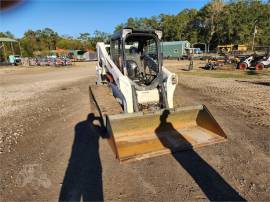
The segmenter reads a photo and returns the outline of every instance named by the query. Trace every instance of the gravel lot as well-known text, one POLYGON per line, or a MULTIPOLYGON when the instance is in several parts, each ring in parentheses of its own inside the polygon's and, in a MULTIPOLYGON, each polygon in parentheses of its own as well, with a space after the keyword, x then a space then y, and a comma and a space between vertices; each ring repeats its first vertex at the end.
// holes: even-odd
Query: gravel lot
POLYGON ((179 75, 179 82, 175 94, 175 105, 179 106, 205 104, 223 128, 229 138, 227 142, 171 155, 166 155, 125 164, 121 164, 115 159, 106 139, 102 137, 89 103, 88 85, 95 82, 95 63, 78 63, 72 68, 20 68, 9 67, 0 69, 0 161, 1 165, 0 176, 0 201, 54 201, 60 199, 67 200, 104 201, 178 201, 239 200, 270 201, 269 155, 270 129, 270 70, 258 73, 227 70, 208 71, 197 68, 204 64, 200 61, 195 63, 196 67, 192 72, 186 72, 188 61, 165 61, 165 66, 179 75))

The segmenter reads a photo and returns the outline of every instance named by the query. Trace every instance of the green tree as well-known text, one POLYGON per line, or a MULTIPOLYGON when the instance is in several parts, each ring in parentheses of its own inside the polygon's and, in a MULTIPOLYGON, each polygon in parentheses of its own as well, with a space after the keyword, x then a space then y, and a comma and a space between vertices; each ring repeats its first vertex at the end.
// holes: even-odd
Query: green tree
POLYGON ((86 51, 86 49, 90 48, 90 34, 88 33, 80 33, 80 37, 79 35, 78 39, 81 40, 81 41, 83 45, 83 47, 86 51))
POLYGON ((270 28, 270 2, 266 3, 256 0, 232 0, 228 1, 218 0, 212 0, 199 10, 193 9, 186 9, 180 12, 176 15, 161 14, 157 17, 143 18, 129 18, 127 21, 116 26, 116 30, 126 27, 150 29, 162 29, 163 33, 163 40, 169 41, 176 40, 187 40, 192 43, 201 42, 209 44, 212 49, 221 44, 249 44, 252 40, 255 23, 256 21, 257 32, 255 40, 255 44, 260 45, 268 44, 270 40, 269 32, 270 28))
MULTIPOLYGON (((251 45, 255 25, 257 31, 255 39, 255 45, 265 46, 270 44, 270 1, 268 3, 256 0, 232 0, 223 2, 223 0, 212 0, 199 10, 193 9, 185 9, 175 15, 162 14, 146 18, 134 18, 130 17, 127 21, 116 26, 114 30, 118 30, 124 27, 129 27, 137 29, 161 29, 163 32, 163 40, 167 41, 180 40, 187 40, 192 43, 201 42, 210 44, 212 49, 221 44, 247 44, 251 45)), ((57 32, 49 28, 45 28, 40 30, 27 30, 19 41, 21 42, 22 51, 24 56, 32 56, 34 51, 47 51, 56 49, 56 47, 67 49, 95 49, 97 41, 107 41, 110 34, 100 31, 96 31, 92 34, 86 33, 80 33, 80 37, 76 38, 69 36, 59 36, 57 32)), ((0 32, 0 37, 4 37, 15 38, 13 34, 8 32, 0 32)))
POLYGON ((108 33, 96 30, 93 35, 94 36, 90 37, 89 44, 90 42, 89 47, 90 48, 93 50, 97 49, 96 48, 96 43, 99 42, 104 42, 108 41, 110 34, 108 33))
POLYGON ((224 6, 224 4, 223 0, 212 0, 211 2, 207 4, 199 11, 198 16, 198 17, 200 21, 199 33, 202 37, 201 40, 206 43, 210 46, 212 41, 215 41, 216 37, 214 40, 213 36, 215 36, 217 28, 218 28, 219 24, 218 25, 218 20, 220 16, 220 14, 224 6))

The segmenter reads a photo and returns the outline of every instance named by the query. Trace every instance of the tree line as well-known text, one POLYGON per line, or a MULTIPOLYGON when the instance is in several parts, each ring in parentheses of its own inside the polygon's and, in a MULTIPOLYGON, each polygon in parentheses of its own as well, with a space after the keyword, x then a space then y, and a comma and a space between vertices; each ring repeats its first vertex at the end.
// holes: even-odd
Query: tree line
POLYGON ((195 9, 186 9, 175 15, 160 14, 159 16, 153 16, 149 18, 130 18, 125 22, 116 26, 115 30, 118 30, 124 27, 128 27, 142 29, 147 28, 163 30, 163 40, 167 41, 182 40, 187 40, 193 44, 199 42, 209 44, 211 49, 213 49, 220 44, 245 44, 250 45, 253 39, 254 29, 256 33, 255 42, 256 45, 265 46, 270 44, 270 0, 268 2, 255 0, 232 0, 224 2, 223 0, 212 0, 199 10, 195 9))
MULTIPOLYGON (((64 49, 85 50, 95 50, 95 46, 98 41, 102 41, 107 40, 109 34, 104 32, 99 31, 95 31, 93 35, 91 35, 88 33, 80 33, 80 37, 74 37, 66 35, 61 36, 53 30, 49 28, 44 28, 44 29, 33 31, 34 30, 29 30, 25 32, 22 38, 17 39, 20 43, 21 48, 23 56, 33 56, 35 52, 47 52, 51 50, 56 50, 56 48, 64 49)), ((11 32, 7 31, 8 32, 0 32, 0 37, 6 37, 14 39, 15 37, 11 32)), ((11 54, 11 50, 9 47, 9 54, 11 54)), ((19 47, 16 46, 17 52, 19 47)), ((6 45, 9 46, 9 44, 6 45)))
MULTIPOLYGON (((205 43, 209 45, 211 50, 220 44, 245 44, 252 45, 254 30, 256 34, 255 41, 256 46, 265 46, 270 44, 270 0, 268 2, 256 0, 230 0, 225 2, 222 0, 212 0, 197 11, 197 9, 185 9, 175 15, 160 14, 160 15, 147 18, 131 18, 115 27, 115 31, 124 27, 128 27, 140 29, 158 29, 163 31, 163 41, 187 40, 191 43, 205 43)), ((85 50, 90 49, 94 50, 97 42, 107 40, 110 34, 96 30, 93 35, 86 33, 80 33, 80 37, 73 37, 65 35, 61 36, 56 32, 49 28, 38 30, 29 30, 25 32, 22 38, 18 39, 22 48, 22 52, 24 56, 33 56, 33 52, 40 51, 56 50, 56 48, 69 49, 80 49, 85 50)), ((5 37, 14 38, 13 34, 9 32, 0 32, 0 37, 5 37)))

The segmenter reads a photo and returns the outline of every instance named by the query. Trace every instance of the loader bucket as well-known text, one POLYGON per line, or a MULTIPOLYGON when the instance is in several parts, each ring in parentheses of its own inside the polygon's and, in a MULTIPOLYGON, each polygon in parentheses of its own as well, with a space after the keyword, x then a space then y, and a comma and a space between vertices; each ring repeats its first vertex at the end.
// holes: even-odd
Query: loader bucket
POLYGON ((144 113, 142 112, 130 114, 126 114, 110 115, 106 117, 106 127, 110 137, 109 142, 117 158, 122 162, 124 161, 137 160, 160 155, 208 145, 224 141, 226 140, 226 135, 222 129, 208 110, 203 104, 198 106, 181 108, 177 108, 172 110, 163 110, 152 113, 144 113))

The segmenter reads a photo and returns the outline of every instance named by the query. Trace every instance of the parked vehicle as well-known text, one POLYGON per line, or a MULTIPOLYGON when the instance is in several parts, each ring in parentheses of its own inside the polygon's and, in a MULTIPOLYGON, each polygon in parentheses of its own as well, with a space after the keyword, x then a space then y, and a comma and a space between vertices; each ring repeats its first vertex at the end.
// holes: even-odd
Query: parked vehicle
POLYGON ((263 70, 261 69, 270 67, 270 54, 268 57, 264 57, 262 60, 258 61, 258 63, 256 65, 256 69, 259 70, 263 70))
POLYGON ((202 54, 204 52, 199 48, 194 48, 194 53, 197 54, 202 54))
POLYGON ((64 65, 64 61, 61 59, 63 58, 57 57, 55 61, 55 66, 59 67, 57 66, 63 66, 64 65))
POLYGON ((57 66, 55 67, 62 66, 67 66, 72 65, 72 60, 66 57, 47 56, 46 57, 42 57, 30 58, 29 61, 29 66, 57 66))
POLYGON ((67 67, 68 66, 72 65, 72 63, 71 59, 70 59, 66 57, 64 59, 64 63, 67 67))
POLYGON ((48 56, 47 58, 48 62, 48 65, 51 66, 55 66, 56 59, 57 58, 53 57, 48 56))
POLYGON ((29 66, 37 66, 37 58, 29 58, 29 66))
POLYGON ((241 70, 252 69, 257 70, 261 70, 261 66, 258 66, 257 68, 257 63, 262 60, 264 56, 259 56, 255 54, 253 55, 247 56, 247 57, 239 62, 237 68, 241 70))
POLYGON ((204 69, 211 70, 217 69, 219 67, 223 66, 225 64, 229 64, 231 63, 231 59, 227 56, 219 56, 217 57, 212 57, 208 58, 208 60, 204 68, 204 69))
POLYGON ((48 66, 48 59, 45 57, 41 57, 40 59, 39 57, 39 61, 38 65, 41 66, 48 66))
POLYGON ((8 60, 9 64, 16 66, 21 64, 21 57, 18 55, 9 55, 8 60))

